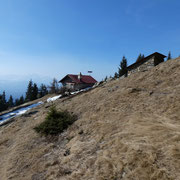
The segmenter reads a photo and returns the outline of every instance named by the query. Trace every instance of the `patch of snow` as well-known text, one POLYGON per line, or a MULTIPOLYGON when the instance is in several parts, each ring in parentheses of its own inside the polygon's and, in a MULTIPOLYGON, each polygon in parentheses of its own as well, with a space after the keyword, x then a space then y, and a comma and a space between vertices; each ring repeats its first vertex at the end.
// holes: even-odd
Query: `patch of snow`
POLYGON ((92 89, 92 87, 87 87, 89 88, 85 88, 77 91, 71 92, 72 95, 77 94, 81 92, 84 92, 90 90, 88 89, 92 89))
POLYGON ((71 95, 77 94, 81 91, 75 91, 70 93, 73 94, 71 95))
POLYGON ((29 106, 20 108, 14 111, 8 113, 1 116, 0 117, 0 125, 2 125, 8 122, 11 122, 13 117, 15 117, 19 115, 21 115, 25 113, 32 108, 33 108, 41 104, 43 104, 43 103, 41 100, 40 102, 30 105, 29 106))
POLYGON ((9 116, 14 116, 16 114, 14 113, 10 113, 9 116))
POLYGON ((92 89, 92 87, 88 87, 82 90, 87 91, 90 89, 92 89))
POLYGON ((51 102, 56 100, 60 98, 62 95, 57 95, 59 96, 55 96, 51 98, 49 98, 48 97, 47 102, 51 102))
POLYGON ((22 110, 16 113, 18 114, 15 115, 20 115, 25 113, 30 109, 28 108, 23 110, 22 110))

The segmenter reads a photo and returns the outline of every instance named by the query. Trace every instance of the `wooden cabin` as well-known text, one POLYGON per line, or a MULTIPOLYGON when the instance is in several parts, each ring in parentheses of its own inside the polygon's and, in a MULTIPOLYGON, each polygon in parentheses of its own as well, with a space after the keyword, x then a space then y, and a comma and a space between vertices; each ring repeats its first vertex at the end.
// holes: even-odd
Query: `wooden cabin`
POLYGON ((68 89, 73 90, 78 90, 86 88, 91 87, 97 82, 92 76, 88 75, 83 75, 80 73, 77 75, 72 74, 68 74, 58 82, 62 83, 62 85, 68 89))

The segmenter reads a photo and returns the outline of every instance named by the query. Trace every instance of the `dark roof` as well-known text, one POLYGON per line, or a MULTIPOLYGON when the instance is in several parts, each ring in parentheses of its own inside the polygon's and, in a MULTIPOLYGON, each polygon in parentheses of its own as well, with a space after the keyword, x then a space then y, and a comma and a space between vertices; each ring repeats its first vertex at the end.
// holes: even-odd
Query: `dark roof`
POLYGON ((151 54, 148 56, 139 61, 136 62, 127 67, 127 69, 130 69, 137 65, 141 65, 142 64, 152 57, 155 56, 156 57, 163 58, 163 60, 166 56, 160 53, 156 52, 152 54, 151 54))
POLYGON ((78 76, 78 75, 69 74, 67 75, 62 79, 58 82, 63 82, 67 76, 68 77, 71 78, 73 82, 78 84, 82 83, 89 84, 95 84, 97 82, 94 78, 89 75, 81 75, 81 79, 79 81, 78 76))

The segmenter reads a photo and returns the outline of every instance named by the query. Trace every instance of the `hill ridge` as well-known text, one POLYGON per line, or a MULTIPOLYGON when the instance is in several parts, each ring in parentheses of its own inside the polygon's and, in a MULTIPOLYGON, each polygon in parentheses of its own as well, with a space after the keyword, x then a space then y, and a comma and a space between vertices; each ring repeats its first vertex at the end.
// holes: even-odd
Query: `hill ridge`
POLYGON ((180 118, 180 58, 167 61, 145 72, 136 73, 127 78, 111 81, 88 92, 69 99, 60 99, 52 103, 59 109, 63 109, 71 111, 78 115, 78 120, 55 140, 48 138, 40 137, 33 129, 38 123, 42 122, 49 108, 46 104, 35 108, 39 112, 28 117, 22 116, 17 118, 13 123, 0 128, 0 172, 2 180, 11 179, 29 179, 37 180, 46 179, 67 179, 100 180, 111 179, 136 180, 141 179, 145 180, 152 179, 174 179, 178 180, 180 176, 180 143, 180 118))

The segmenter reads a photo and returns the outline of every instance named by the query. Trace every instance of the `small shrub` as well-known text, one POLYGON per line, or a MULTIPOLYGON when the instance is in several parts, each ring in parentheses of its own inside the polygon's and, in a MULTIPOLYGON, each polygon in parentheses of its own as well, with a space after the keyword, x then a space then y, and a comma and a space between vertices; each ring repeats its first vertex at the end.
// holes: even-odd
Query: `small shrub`
POLYGON ((73 115, 67 111, 57 111, 55 107, 52 107, 48 113, 45 119, 46 120, 34 128, 36 132, 40 133, 44 135, 56 135, 62 132, 63 132, 63 130, 67 129, 69 125, 71 125, 77 118, 77 116, 73 115))

